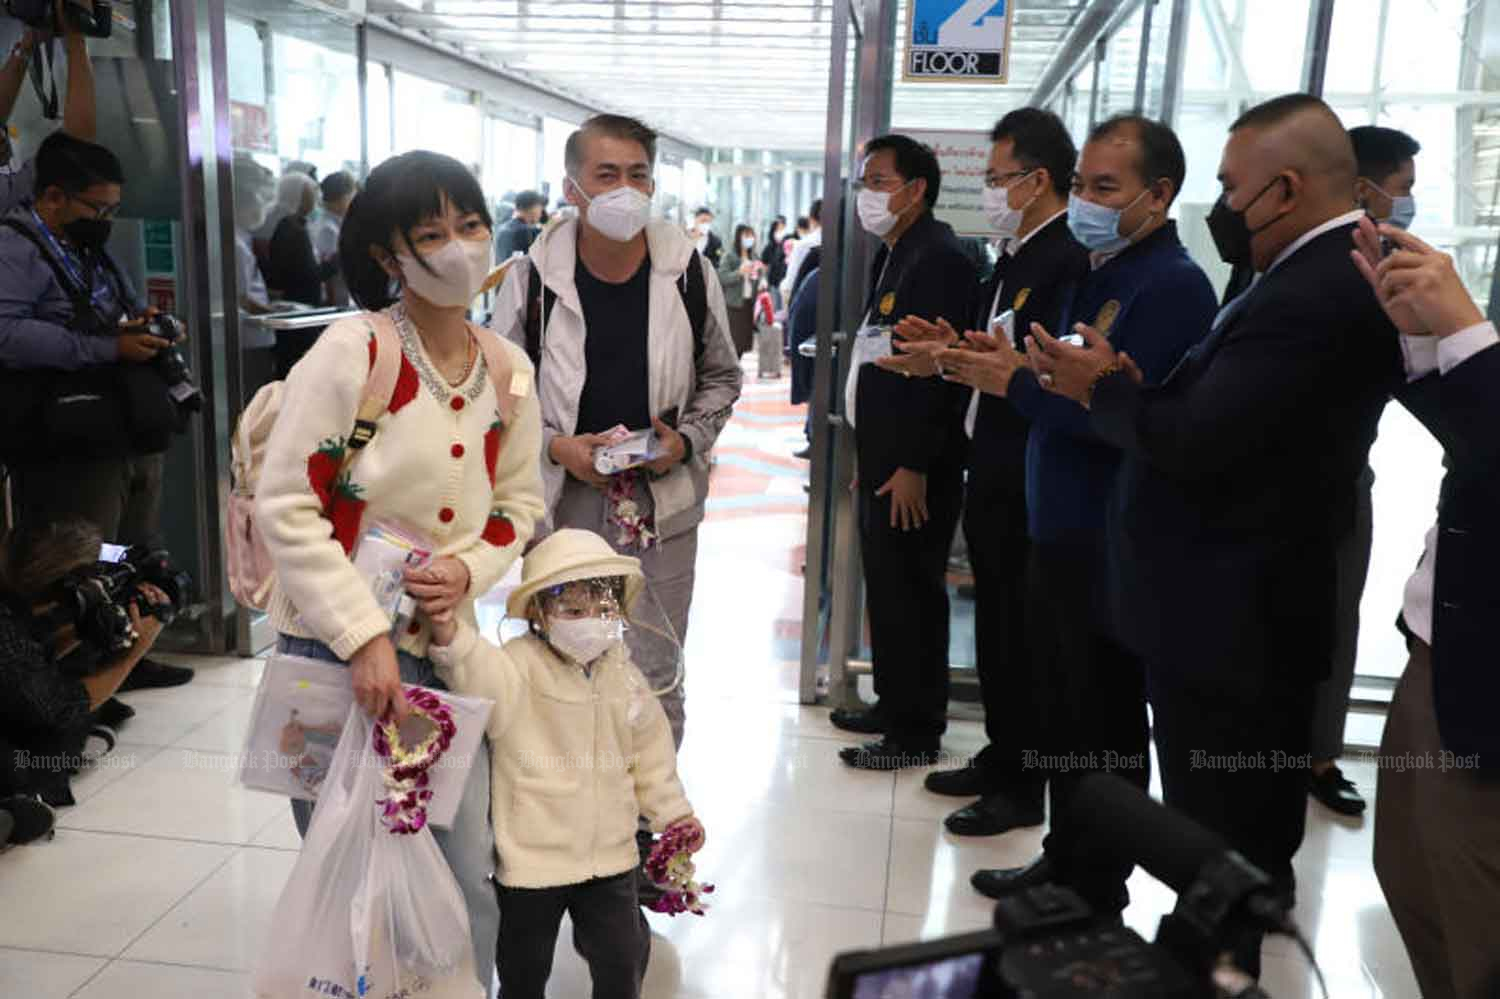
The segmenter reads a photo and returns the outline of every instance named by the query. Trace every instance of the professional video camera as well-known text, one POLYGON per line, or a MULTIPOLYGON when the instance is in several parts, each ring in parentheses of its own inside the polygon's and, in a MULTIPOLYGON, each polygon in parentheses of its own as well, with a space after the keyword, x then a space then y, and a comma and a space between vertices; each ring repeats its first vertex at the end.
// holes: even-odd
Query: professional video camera
MULTIPOLYGON (((102 38, 110 37, 112 30, 112 0, 93 0, 91 12, 88 4, 73 0, 64 0, 63 7, 64 15, 72 26, 84 35, 102 38)), ((54 0, 5 0, 5 11, 31 28, 43 32, 62 34, 65 26, 59 23, 54 0)))
POLYGON ((1107 996, 1111 999, 1267 999, 1255 981, 1232 963, 1233 946, 1249 932, 1281 933, 1294 938, 1312 963, 1310 949, 1289 916, 1285 899, 1272 892, 1270 879, 1202 827, 1153 801, 1137 788, 1113 775, 1093 775, 1080 782, 1069 816, 1087 823, 1087 856, 1136 863, 1179 893, 1176 908, 1162 920, 1152 944, 1114 918, 1099 918, 1071 888, 1048 884, 1021 891, 997 903, 994 929, 935 941, 838 955, 830 968, 827 999, 1061 999, 1107 996))
POLYGON ((131 623, 128 608, 134 605, 140 613, 157 618, 169 626, 192 599, 191 577, 173 567, 168 552, 137 546, 128 549, 106 544, 97 563, 70 573, 62 582, 59 608, 53 612, 59 623, 73 623, 79 639, 109 654, 127 652, 139 638, 131 623), (151 584, 162 590, 169 600, 167 605, 156 605, 142 599, 140 588, 141 583, 151 584))
POLYGON ((203 398, 189 365, 178 346, 186 337, 186 329, 174 316, 159 312, 147 322, 144 331, 167 341, 170 345, 158 352, 153 362, 166 383, 169 393, 179 406, 188 411, 197 412, 202 409, 203 398))

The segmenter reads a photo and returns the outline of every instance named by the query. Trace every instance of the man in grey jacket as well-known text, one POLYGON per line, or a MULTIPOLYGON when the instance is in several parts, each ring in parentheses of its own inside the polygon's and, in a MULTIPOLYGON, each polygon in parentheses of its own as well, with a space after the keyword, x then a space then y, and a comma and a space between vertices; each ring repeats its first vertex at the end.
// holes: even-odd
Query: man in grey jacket
POLYGON ((595 530, 620 552, 639 557, 649 586, 631 637, 632 655, 658 693, 680 747, 684 723, 684 693, 678 670, 694 584, 698 525, 704 517, 708 488, 709 454, 740 393, 742 375, 730 338, 721 287, 713 270, 678 226, 650 218, 656 134, 641 122, 614 115, 596 115, 567 140, 565 195, 578 212, 553 222, 507 274, 499 293, 492 323, 497 332, 524 347, 533 358, 543 419, 542 467, 551 525, 595 530), (595 468, 595 452, 615 429, 656 431, 660 454, 646 465, 608 476, 595 468))

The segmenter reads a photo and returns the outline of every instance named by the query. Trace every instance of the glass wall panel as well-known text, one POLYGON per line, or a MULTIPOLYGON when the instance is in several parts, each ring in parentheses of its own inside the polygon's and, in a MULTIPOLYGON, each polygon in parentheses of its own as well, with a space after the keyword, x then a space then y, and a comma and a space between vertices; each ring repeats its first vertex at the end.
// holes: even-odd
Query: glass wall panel
POLYGON ((549 197, 553 203, 560 202, 564 197, 562 183, 565 172, 565 148, 567 139, 577 128, 577 124, 548 116, 543 119, 542 137, 544 170, 541 182, 547 190, 550 184, 549 197))
POLYGON ((538 130, 492 116, 486 120, 488 143, 484 164, 483 185, 491 201, 508 200, 508 196, 538 188, 537 165, 538 130))
POLYGON ((316 43, 280 33, 273 33, 275 132, 276 151, 283 161, 306 161, 318 167, 320 177, 345 168, 357 173, 360 163, 360 112, 356 60, 352 54, 337 52, 316 43))
POLYGON ((394 126, 392 117, 390 69, 384 64, 373 63, 368 66, 367 100, 369 162, 372 169, 393 154, 394 142, 394 126))
POLYGON ((483 144, 483 115, 472 91, 450 87, 438 82, 405 73, 395 69, 393 115, 395 126, 395 154, 419 149, 435 151, 453 157, 472 169, 477 176, 482 176, 483 144))

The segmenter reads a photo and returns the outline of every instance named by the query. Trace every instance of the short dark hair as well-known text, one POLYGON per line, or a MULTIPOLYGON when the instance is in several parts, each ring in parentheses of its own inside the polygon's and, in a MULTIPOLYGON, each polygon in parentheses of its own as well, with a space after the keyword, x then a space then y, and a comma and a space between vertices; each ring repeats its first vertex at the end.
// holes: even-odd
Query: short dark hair
POLYGON ((1051 111, 1030 107, 1013 110, 1002 117, 992 129, 990 139, 993 144, 1009 139, 1012 143, 1013 157, 1028 171, 1044 168, 1048 171, 1054 192, 1065 195, 1069 192, 1077 160, 1077 150, 1061 118, 1051 111))
POLYGON ((514 196, 513 205, 515 211, 525 211, 535 207, 541 207, 545 208, 546 200, 545 196, 535 190, 525 190, 514 196))
POLYGON ((813 201, 808 212, 807 218, 812 221, 821 223, 821 212, 823 205, 822 199, 818 198, 813 201))
POLYGON ((441 213, 444 195, 461 212, 479 214, 487 226, 493 227, 493 220, 478 180, 468 168, 452 157, 429 151, 412 151, 386 160, 372 171, 363 190, 355 196, 340 232, 339 257, 341 270, 352 297, 365 310, 379 310, 393 302, 389 276, 369 252, 372 246, 380 247, 392 254, 408 252, 424 267, 428 266, 409 235, 418 224, 441 213), (402 246, 392 246, 393 232, 402 246))
POLYGON ((1184 151, 1175 132, 1165 123, 1140 115, 1128 114, 1113 117, 1097 125, 1090 133, 1087 142, 1092 143, 1123 131, 1134 132, 1141 146, 1141 152, 1136 165, 1140 178, 1148 185, 1164 177, 1173 183, 1172 201, 1181 192, 1186 170, 1184 151))
POLYGON ((1406 160, 1412 159, 1421 151, 1421 146, 1413 137, 1401 130, 1370 125, 1349 129, 1349 136, 1353 146, 1359 175, 1377 183, 1382 183, 1399 169, 1406 160))
POLYGON ((715 217, 715 213, 707 206, 701 206, 694 210, 693 216, 696 220, 697 216, 707 215, 711 217, 715 217))
POLYGON ((55 131, 43 141, 35 157, 35 183, 34 192, 38 197, 51 187, 58 187, 68 195, 75 195, 99 184, 124 184, 123 168, 118 157, 106 147, 72 136, 62 131, 55 131))
POLYGON ((799 230, 810 228, 810 221, 808 216, 798 216, 793 227, 799 230))
POLYGON ((597 114, 586 120, 567 140, 564 153, 565 169, 572 176, 584 162, 584 141, 588 136, 598 134, 621 140, 634 141, 642 146, 650 163, 655 165, 658 136, 656 131, 636 118, 613 114, 597 114))
POLYGON ((320 184, 322 197, 325 202, 334 202, 350 195, 357 189, 357 182, 353 175, 346 171, 336 171, 323 179, 320 184))
POLYGON ((865 152, 867 157, 884 150, 893 151, 897 173, 908 183, 919 179, 926 181, 924 199, 929 209, 936 204, 941 186, 941 171, 936 154, 930 147, 907 136, 899 134, 887 134, 873 139, 867 144, 865 152))

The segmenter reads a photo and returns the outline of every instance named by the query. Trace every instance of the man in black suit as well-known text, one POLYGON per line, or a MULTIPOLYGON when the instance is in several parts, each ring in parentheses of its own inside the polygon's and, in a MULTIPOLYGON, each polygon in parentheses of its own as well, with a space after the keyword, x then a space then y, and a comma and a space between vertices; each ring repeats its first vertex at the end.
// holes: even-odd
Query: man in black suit
MULTIPOLYGON (((947 711, 949 623, 946 563, 961 504, 963 456, 962 397, 941 379, 909 377, 862 362, 862 347, 856 343, 846 394, 846 416, 855 426, 857 477, 856 497, 877 703, 866 711, 835 710, 833 723, 852 732, 884 732, 884 739, 840 752, 845 762, 857 768, 886 770, 935 762, 947 711)), ((906 315, 964 325, 974 314, 978 286, 976 272, 949 226, 932 217, 942 178, 935 152, 905 136, 890 135, 870 140, 862 166, 857 205, 862 226, 885 243, 873 261, 871 288, 861 332, 891 327, 906 315)), ((879 345, 877 334, 854 338, 879 345)))
MULTIPOLYGON (((1295 886, 1291 860, 1302 840, 1312 711, 1318 682, 1327 675, 1335 633, 1338 542, 1354 514, 1355 488, 1387 396, 1401 382, 1397 335, 1350 259, 1350 236, 1362 214, 1354 206, 1355 160, 1346 131, 1322 100, 1293 94, 1254 107, 1232 126, 1219 169, 1223 195, 1210 216, 1210 229, 1225 259, 1250 262, 1260 276, 1243 295, 1222 309, 1210 333, 1159 386, 1143 386, 1128 359, 1090 328, 1087 348, 1070 347, 1039 332, 1030 358, 1054 389, 1090 407, 1094 430, 1125 451, 1110 539, 1121 566, 1119 595, 1126 637, 1145 658, 1165 800, 1222 835, 1290 897, 1295 886)), ((1246 940, 1239 957, 1253 971, 1258 968, 1258 939, 1246 940)))
MULTIPOLYGON (((1039 820, 1046 776, 1039 768, 1025 765, 1025 752, 1043 745, 1042 720, 1034 699, 1044 680, 1034 675, 1026 622, 1026 571, 1029 549, 1026 502, 1026 450, 1029 423, 1006 398, 973 390, 964 424, 970 436, 962 523, 975 578, 975 641, 988 744, 962 768, 928 774, 924 785, 936 794, 980 798, 947 817, 946 828, 958 835, 995 835, 1039 820)), ((993 276, 982 286, 973 329, 989 332, 995 319, 1009 315, 1006 332, 1018 346, 1016 335, 1034 321, 1055 329, 1075 285, 1088 275, 1089 254, 1071 234, 1067 220, 1068 194, 1078 153, 1062 121, 1052 112, 1026 107, 1006 114, 994 127, 982 198, 988 220, 1002 246, 993 276)), ((932 355, 900 354, 876 362, 885 369, 925 376, 937 374, 932 355)), ((935 333, 923 319, 903 320, 897 331, 918 337, 935 333)))
POLYGON ((1364 222, 1358 239, 1364 255, 1358 262, 1403 334, 1408 383, 1397 395, 1444 446, 1446 467, 1437 524, 1428 533, 1422 561, 1407 585, 1399 625, 1407 635, 1410 658, 1391 705, 1380 750, 1374 858, 1378 876, 1425 996, 1476 999, 1500 994, 1500 956, 1492 937, 1500 916, 1500 735, 1493 718, 1500 691, 1492 627, 1500 602, 1495 566, 1500 544, 1500 338, 1467 293, 1449 258, 1392 225, 1380 230, 1397 248, 1383 261, 1374 225, 1364 222))

